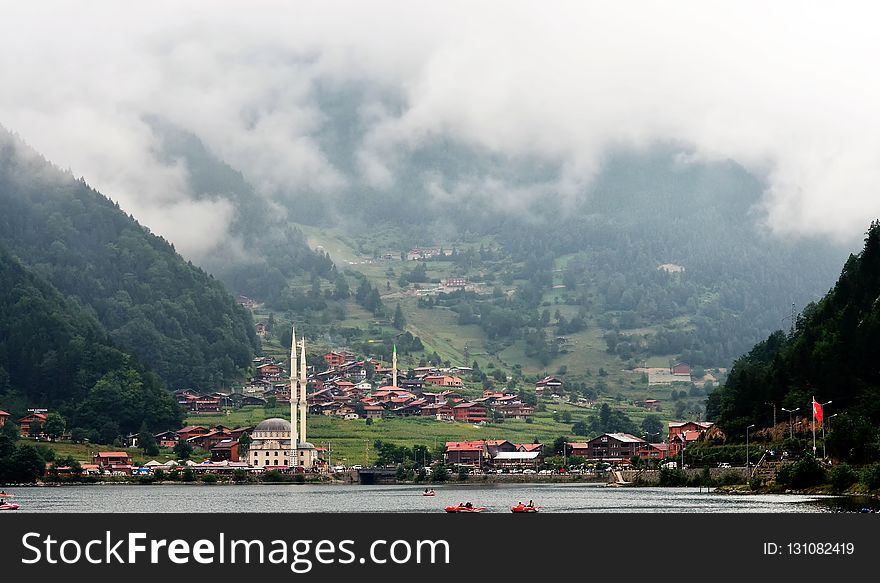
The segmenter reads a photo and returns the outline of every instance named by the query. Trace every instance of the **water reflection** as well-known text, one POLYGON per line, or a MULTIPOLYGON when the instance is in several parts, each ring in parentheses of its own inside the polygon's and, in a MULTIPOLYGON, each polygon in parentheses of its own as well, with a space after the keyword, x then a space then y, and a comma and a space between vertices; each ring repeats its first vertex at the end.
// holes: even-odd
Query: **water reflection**
POLYGON ((880 508, 877 500, 862 500, 814 495, 734 495, 713 493, 692 488, 611 488, 598 484, 435 485, 436 496, 422 497, 423 486, 396 485, 364 486, 293 485, 285 484, 236 486, 182 485, 152 486, 126 485, 106 485, 17 488, 20 512, 112 512, 135 513, 171 512, 213 513, 258 512, 387 512, 424 513, 443 512, 443 507, 469 501, 492 512, 508 512, 511 505, 532 500, 546 513, 629 513, 633 512, 742 513, 785 513, 856 512, 863 508, 880 508))

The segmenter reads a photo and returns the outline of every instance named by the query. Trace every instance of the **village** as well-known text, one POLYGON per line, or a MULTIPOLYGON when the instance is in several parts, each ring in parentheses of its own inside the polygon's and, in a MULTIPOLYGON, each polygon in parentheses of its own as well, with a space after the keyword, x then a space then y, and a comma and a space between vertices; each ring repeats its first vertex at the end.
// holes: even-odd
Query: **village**
MULTIPOLYGON (((307 417, 327 416, 347 421, 418 417, 444 423, 482 425, 497 419, 528 419, 535 413, 536 405, 526 403, 521 393, 505 389, 485 389, 479 397, 465 397, 461 375, 472 372, 468 367, 417 367, 402 378, 398 374, 396 349, 389 367, 374 359, 358 359, 355 354, 341 349, 322 354, 326 369, 317 372, 306 366, 304 346, 301 342, 299 371, 294 349, 289 369, 267 357, 254 358, 254 374, 246 385, 231 393, 200 394, 191 389, 177 391, 174 395, 191 420, 236 409, 290 407, 290 420, 272 417, 251 426, 197 424, 151 434, 156 447, 181 452, 204 452, 204 459, 197 461, 184 454, 177 459, 136 463, 130 451, 98 451, 75 467, 55 464, 51 471, 56 477, 83 476, 173 476, 182 472, 206 476, 261 476, 267 473, 324 476, 366 469, 361 465, 333 465, 330 448, 315 446, 307 441, 307 417)), ((435 460, 466 474, 572 474, 626 468, 634 463, 658 466, 664 463, 679 464, 675 461, 684 447, 713 435, 716 430, 709 421, 668 422, 666 442, 621 432, 608 432, 588 440, 557 443, 519 443, 503 439, 445 441, 435 460), (558 458, 551 465, 548 458, 558 458)), ((17 420, 21 437, 49 440, 44 431, 49 412, 40 408, 17 420)), ((565 394, 564 381, 549 375, 534 384, 535 398, 561 401, 565 394)), ((144 434, 130 434, 120 444, 127 449, 143 447, 144 434)), ((669 369, 669 375, 690 375, 686 365, 678 363, 669 369)), ((649 411, 658 409, 658 400, 648 398, 638 404, 649 411)), ((0 410, 0 427, 11 415, 0 410)), ((591 408, 591 401, 579 404, 591 408)))

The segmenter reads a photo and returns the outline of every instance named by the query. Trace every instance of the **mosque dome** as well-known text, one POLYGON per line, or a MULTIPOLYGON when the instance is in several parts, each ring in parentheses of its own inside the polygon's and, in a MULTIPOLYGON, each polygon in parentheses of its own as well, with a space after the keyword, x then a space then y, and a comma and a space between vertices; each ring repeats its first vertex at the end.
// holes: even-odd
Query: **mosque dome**
POLYGON ((290 422, 281 418, 271 418, 261 422, 254 428, 253 432, 290 432, 290 422))

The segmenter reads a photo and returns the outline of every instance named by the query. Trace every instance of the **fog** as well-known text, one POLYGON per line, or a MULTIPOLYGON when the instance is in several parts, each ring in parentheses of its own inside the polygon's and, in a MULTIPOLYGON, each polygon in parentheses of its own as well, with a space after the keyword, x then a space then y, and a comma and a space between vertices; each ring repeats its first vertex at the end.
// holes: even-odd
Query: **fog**
MULTIPOLYGON (((767 188, 755 217, 769 230, 785 238, 816 234, 834 241, 853 241, 880 212, 880 83, 873 60, 880 51, 874 8, 840 3, 690 2, 553 2, 325 2, 312 4, 279 2, 150 3, 136 6, 115 2, 32 2, 4 6, 4 33, 0 38, 0 122, 60 166, 82 177, 195 260, 226 239, 235 208, 222 195, 196 200, 188 187, 186 162, 165 160, 155 128, 144 119, 153 115, 197 135, 217 156, 241 171, 264 197, 283 201, 306 191, 330 195, 352 187, 392 188, 409 151, 437 137, 503 157, 539 159, 559 168, 550 186, 564 198, 585 193, 609 152, 671 141, 689 144, 691 161, 733 159, 766 180, 767 188), (352 134, 353 167, 342 167, 321 143, 321 132, 336 121, 323 105, 319 87, 358 86, 358 131, 352 134)), ((488 176, 444 188, 432 173, 425 173, 424 192, 437 197, 467 196, 471 189, 489 188, 510 204, 534 195, 535 189, 488 176)))

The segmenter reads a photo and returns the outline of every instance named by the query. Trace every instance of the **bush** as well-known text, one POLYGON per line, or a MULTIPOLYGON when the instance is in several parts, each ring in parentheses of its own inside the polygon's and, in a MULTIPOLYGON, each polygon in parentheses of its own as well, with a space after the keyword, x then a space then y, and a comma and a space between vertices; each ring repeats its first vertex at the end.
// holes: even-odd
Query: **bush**
POLYGON ((661 468, 659 476, 659 482, 660 486, 682 486, 687 485, 688 481, 687 474, 682 470, 675 468, 661 468))
POLYGON ((813 455, 805 455, 795 463, 783 465, 779 470, 776 477, 777 483, 781 485, 787 485, 797 489, 805 488, 818 485, 824 483, 826 479, 825 472, 813 455))
POLYGON ((865 468, 862 473, 862 482, 865 483, 870 490, 874 490, 880 488, 880 463, 875 463, 865 468))
POLYGON ((833 468, 830 473, 830 481, 832 486, 832 490, 836 493, 841 493, 845 491, 855 483, 858 479, 857 473, 847 463, 841 463, 833 468))
POLYGON ((749 484, 750 489, 754 491, 759 490, 763 485, 763 480, 760 476, 755 476, 750 479, 749 484))
POLYGON ((206 474, 201 477, 201 481, 204 483, 209 484, 213 484, 217 482, 218 481, 218 477, 214 474, 206 474))
POLYGON ((445 482, 448 478, 448 472, 444 464, 438 464, 432 468, 431 480, 435 482, 445 482))

